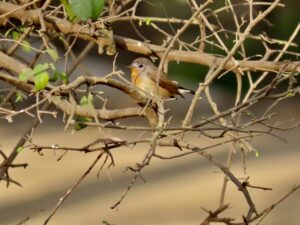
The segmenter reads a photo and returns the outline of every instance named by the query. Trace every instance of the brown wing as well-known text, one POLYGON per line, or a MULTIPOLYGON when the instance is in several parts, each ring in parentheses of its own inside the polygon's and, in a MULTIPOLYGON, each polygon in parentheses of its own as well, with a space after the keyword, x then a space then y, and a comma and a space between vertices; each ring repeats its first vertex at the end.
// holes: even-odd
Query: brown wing
MULTIPOLYGON (((169 91, 172 95, 176 95, 176 94, 181 96, 182 97, 184 96, 179 92, 177 84, 167 79, 167 74, 163 72, 161 72, 161 74, 159 82, 159 86, 169 91)), ((156 72, 151 72, 149 77, 151 77, 149 78, 155 82, 156 82, 156 80, 157 70, 151 70, 156 72)))
POLYGON ((172 95, 176 95, 177 94, 181 96, 182 97, 184 97, 179 91, 177 86, 178 85, 173 82, 165 79, 160 79, 159 82, 159 86, 163 88, 168 90, 172 95))

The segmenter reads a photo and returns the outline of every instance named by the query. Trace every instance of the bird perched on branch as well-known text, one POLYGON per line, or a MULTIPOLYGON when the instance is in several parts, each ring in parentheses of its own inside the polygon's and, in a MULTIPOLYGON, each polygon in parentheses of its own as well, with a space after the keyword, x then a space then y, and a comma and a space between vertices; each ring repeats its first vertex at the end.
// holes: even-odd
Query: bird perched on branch
POLYGON ((175 81, 172 81, 167 78, 167 74, 163 72, 160 72, 160 77, 158 83, 158 87, 156 87, 157 83, 158 69, 155 64, 152 63, 150 59, 141 57, 134 60, 128 67, 131 72, 131 82, 140 89, 150 96, 154 96, 155 91, 157 91, 158 96, 163 99, 175 97, 174 96, 179 94, 182 98, 184 93, 189 93, 194 94, 194 91, 183 87, 178 85, 175 81))

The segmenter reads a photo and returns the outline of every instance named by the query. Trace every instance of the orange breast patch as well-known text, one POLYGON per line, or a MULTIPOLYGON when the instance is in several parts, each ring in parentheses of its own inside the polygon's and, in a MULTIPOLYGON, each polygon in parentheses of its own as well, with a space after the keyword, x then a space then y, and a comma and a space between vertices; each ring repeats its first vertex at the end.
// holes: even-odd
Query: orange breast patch
POLYGON ((132 83, 138 86, 139 86, 140 82, 141 82, 141 78, 139 76, 138 70, 134 68, 132 68, 131 71, 131 77, 132 83))

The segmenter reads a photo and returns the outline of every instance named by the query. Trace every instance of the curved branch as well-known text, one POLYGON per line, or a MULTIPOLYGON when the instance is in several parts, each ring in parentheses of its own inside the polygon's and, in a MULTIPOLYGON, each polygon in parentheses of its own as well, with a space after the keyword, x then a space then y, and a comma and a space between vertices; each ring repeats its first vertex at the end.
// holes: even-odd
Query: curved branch
POLYGON ((94 118, 95 116, 100 119, 107 120, 112 120, 131 117, 140 116, 142 116, 140 107, 131 107, 120 109, 111 110, 103 109, 96 109, 92 111, 90 107, 84 107, 70 103, 68 100, 64 99, 63 100, 61 96, 51 96, 49 100, 58 108, 62 111, 69 115, 74 111, 76 115, 90 118, 94 118))
MULTIPOLYGON (((46 15, 44 16, 45 22, 45 26, 50 29, 54 29, 58 30, 64 34, 69 34, 78 35, 79 38, 97 43, 100 47, 104 44, 111 45, 111 39, 109 38, 101 37, 99 35, 95 30, 83 25, 75 24, 70 23, 68 20, 58 18, 53 16, 46 15), (93 37, 97 36, 97 39, 93 37), (101 38, 101 41, 97 40, 101 38)), ((218 57, 207 53, 196 51, 170 50, 167 59, 169 61, 175 61, 188 62, 208 66, 214 65, 218 66, 222 64, 224 60, 224 57, 218 57)), ((116 35, 114 35, 114 40, 116 45, 129 51, 139 53, 139 54, 150 55, 154 53, 160 57, 162 57, 166 49, 160 46, 152 44, 148 44, 132 39, 116 35)), ((248 61, 237 60, 238 68, 244 71, 280 71, 280 68, 287 62, 277 62, 261 60, 246 60, 248 61)), ((11 17, 23 21, 32 22, 39 25, 40 23, 38 15, 39 10, 27 10, 21 9, 21 10, 10 13, 6 19, 11 17)), ((13 4, 5 2, 0 2, 0 13, 7 13, 14 10, 17 6, 13 4)), ((293 61, 287 66, 285 72, 300 72, 300 61, 293 61)), ((224 69, 229 70, 236 68, 236 63, 230 61, 225 64, 224 69)), ((0 24, 6 21, 0 20, 0 24)))
MULTIPOLYGON (((100 77, 87 77, 81 76, 74 81, 67 85, 52 88, 43 95, 49 99, 49 101, 57 107, 64 112, 68 114, 74 113, 76 115, 92 118, 96 116, 100 119, 107 120, 111 120, 139 116, 146 116, 151 126, 155 126, 157 124, 158 118, 155 108, 153 108, 151 104, 148 104, 148 99, 139 93, 138 89, 134 89, 127 85, 119 81, 100 77), (73 104, 61 96, 61 92, 67 92, 83 84, 95 85, 100 84, 112 87, 120 90, 129 95, 140 107, 131 107, 127 108, 111 110, 105 109, 96 109, 93 111, 89 108, 73 104), (141 107, 146 107, 144 111, 141 107), (51 95, 54 93, 55 95, 51 95)), ((17 74, 21 73, 23 70, 30 69, 26 65, 0 51, 0 67, 1 67, 17 74)), ((1 80, 29 93, 34 91, 34 85, 20 80, 17 78, 4 73, 0 72, 0 80, 1 80)))

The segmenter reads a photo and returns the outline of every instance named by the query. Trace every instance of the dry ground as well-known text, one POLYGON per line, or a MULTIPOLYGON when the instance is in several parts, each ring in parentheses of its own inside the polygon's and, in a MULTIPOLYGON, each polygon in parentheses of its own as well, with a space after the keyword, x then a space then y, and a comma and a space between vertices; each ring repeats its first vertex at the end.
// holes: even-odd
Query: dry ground
MULTIPOLYGON (((73 224, 103 224, 103 220, 115 225, 147 225, 160 224, 165 225, 198 224, 206 215, 201 208, 213 209, 217 206, 222 179, 222 175, 210 164, 203 158, 195 155, 171 161, 154 160, 144 172, 144 177, 148 183, 138 182, 116 211, 109 208, 119 199, 133 175, 122 171, 127 167, 140 161, 148 147, 140 144, 133 150, 122 148, 113 151, 117 167, 105 169, 100 178, 96 177, 96 170, 89 175, 66 201, 49 224, 73 224)), ((25 169, 14 169, 11 176, 23 184, 23 189, 13 185, 6 189, 4 183, 0 183, 0 225, 15 225, 30 215, 30 220, 25 223, 29 225, 43 224, 42 223, 60 198, 84 172, 95 158, 96 154, 68 153, 61 161, 57 162, 60 152, 43 151, 43 156, 25 149, 18 157, 18 162, 28 162, 29 166, 25 169)), ((268 137, 259 139, 255 146, 260 152, 260 157, 256 158, 252 152, 248 156, 247 171, 252 184, 274 188, 273 191, 250 190, 259 210, 269 205, 281 197, 295 184, 300 184, 300 171, 299 167, 300 155, 299 129, 282 134, 289 143, 283 143, 276 139, 268 137)), ((97 137, 98 133, 96 129, 89 129, 73 134, 69 131, 65 133, 61 125, 53 125, 52 120, 48 120, 37 130, 34 141, 41 144, 51 144, 55 143, 72 146, 83 146, 97 137)), ((268 225, 280 225, 284 224, 295 225, 299 224, 300 218, 299 210, 300 204, 300 192, 296 192, 270 214, 263 224, 268 225)), ((28 124, 23 120, 13 124, 2 122, 0 127, 1 149, 8 153, 14 145, 28 124)), ((234 215, 240 217, 245 211, 245 202, 241 194, 230 183, 226 201, 230 203, 231 207, 225 215, 234 215)), ((234 172, 244 178, 240 161, 240 154, 236 153, 235 158, 234 172)), ((193 141, 201 146, 209 145, 209 141, 193 137, 193 141)), ((220 148, 215 150, 223 153, 218 154, 218 158, 225 160, 226 150, 220 148)), ((130 139, 135 137, 135 133, 126 136, 122 132, 117 132, 119 137, 130 139)), ((174 149, 160 151, 179 151, 174 149)))

